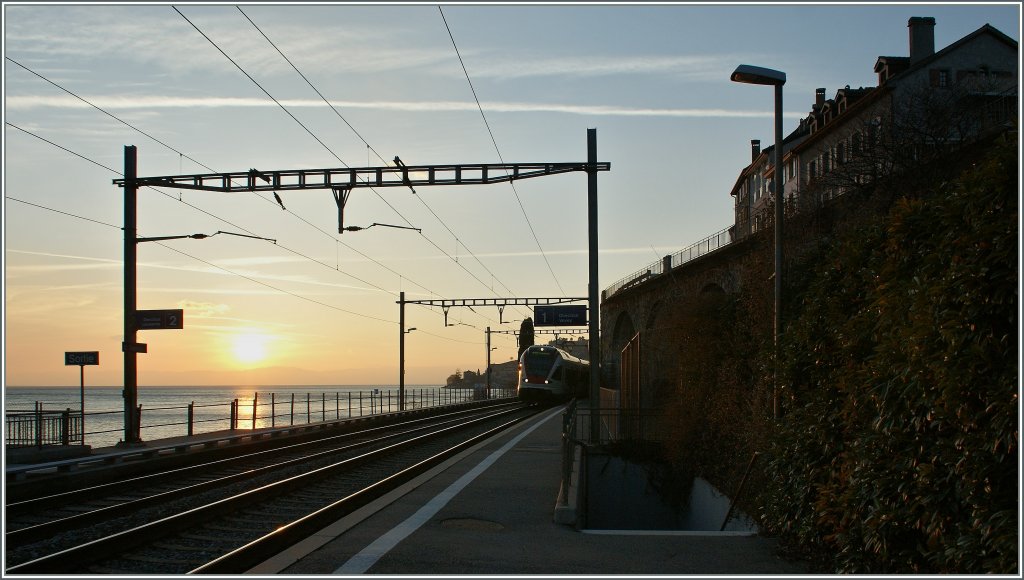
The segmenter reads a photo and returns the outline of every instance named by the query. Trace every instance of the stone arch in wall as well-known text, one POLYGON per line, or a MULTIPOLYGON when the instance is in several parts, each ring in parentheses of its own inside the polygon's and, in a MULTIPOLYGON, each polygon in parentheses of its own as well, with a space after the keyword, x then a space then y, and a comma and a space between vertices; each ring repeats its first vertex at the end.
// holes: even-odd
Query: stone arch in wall
POLYGON ((601 362, 605 375, 605 384, 611 388, 618 389, 620 381, 619 373, 621 358, 621 350, 636 334, 635 326, 629 312, 623 311, 617 315, 613 327, 611 343, 607 358, 601 362))

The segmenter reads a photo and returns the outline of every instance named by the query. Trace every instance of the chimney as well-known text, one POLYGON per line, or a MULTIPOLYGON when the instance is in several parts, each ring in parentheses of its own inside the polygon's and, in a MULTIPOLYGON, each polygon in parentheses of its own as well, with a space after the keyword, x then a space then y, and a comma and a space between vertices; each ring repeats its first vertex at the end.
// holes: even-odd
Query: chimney
POLYGON ((908 20, 909 36, 910 64, 913 65, 920 60, 928 57, 935 53, 934 38, 934 33, 935 19, 932 17, 913 17, 908 20))
POLYGON ((752 162, 756 160, 760 152, 760 140, 751 140, 751 160, 752 162))
POLYGON ((825 102, 826 88, 817 88, 815 94, 815 106, 820 110, 823 106, 825 102))

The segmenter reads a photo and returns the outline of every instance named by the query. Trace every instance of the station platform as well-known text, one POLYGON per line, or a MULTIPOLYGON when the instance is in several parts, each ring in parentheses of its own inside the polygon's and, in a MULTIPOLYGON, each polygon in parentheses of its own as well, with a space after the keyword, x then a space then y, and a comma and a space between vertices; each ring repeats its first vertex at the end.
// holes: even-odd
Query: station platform
POLYGON ((574 521, 575 492, 567 504, 557 505, 561 482, 561 407, 549 410, 467 450, 411 482, 249 570, 250 575, 634 575, 795 575, 808 573, 803 564, 779 558, 774 540, 748 533, 716 532, 590 530, 559 522, 574 521))

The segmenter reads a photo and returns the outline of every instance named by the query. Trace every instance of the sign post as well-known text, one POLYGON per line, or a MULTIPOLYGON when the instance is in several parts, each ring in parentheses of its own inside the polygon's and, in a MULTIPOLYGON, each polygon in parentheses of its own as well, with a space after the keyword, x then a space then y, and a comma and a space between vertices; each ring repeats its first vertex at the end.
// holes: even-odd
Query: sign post
POLYGON ((65 366, 79 365, 80 369, 80 399, 82 439, 82 445, 85 445, 85 434, 84 381, 84 366, 89 365, 99 365, 99 351, 85 351, 83 352, 65 352, 65 366))

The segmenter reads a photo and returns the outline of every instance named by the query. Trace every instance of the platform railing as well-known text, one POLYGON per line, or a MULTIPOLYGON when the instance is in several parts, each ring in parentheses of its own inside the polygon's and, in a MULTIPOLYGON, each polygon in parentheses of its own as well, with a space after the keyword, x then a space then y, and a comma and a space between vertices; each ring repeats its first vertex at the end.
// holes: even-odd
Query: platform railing
POLYGON ((619 409, 598 409, 597 416, 599 426, 597 438, 593 437, 593 429, 589 428, 594 417, 594 410, 587 408, 578 408, 573 419, 574 437, 580 443, 591 446, 604 445, 623 442, 644 443, 659 443, 668 439, 668 431, 663 411, 652 409, 631 410, 619 409))
POLYGON ((8 447, 28 447, 33 446, 82 444, 84 440, 82 413, 69 408, 62 411, 45 411, 37 403, 35 411, 5 414, 5 442, 8 447))
MULTIPOLYGON (((262 394, 255 391, 251 400, 234 399, 221 403, 197 404, 193 401, 186 404, 154 407, 138 407, 142 438, 161 438, 192 435, 222 430, 242 430, 306 424, 397 412, 402 406, 398 389, 374 389, 369 391, 306 394, 298 397, 293 393, 281 398, 276 393, 262 394)), ((36 401, 33 410, 13 410, 5 412, 5 447, 97 444, 123 432, 123 410, 92 411, 84 414, 79 410, 44 410, 45 403, 36 401), (83 432, 84 421, 92 428, 83 432)), ((410 410, 458 404, 477 400, 511 398, 516 396, 515 389, 459 389, 437 388, 428 389, 408 388, 405 393, 405 409, 410 410)))

